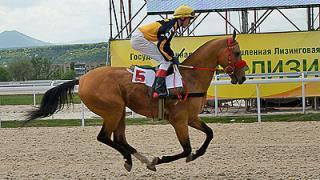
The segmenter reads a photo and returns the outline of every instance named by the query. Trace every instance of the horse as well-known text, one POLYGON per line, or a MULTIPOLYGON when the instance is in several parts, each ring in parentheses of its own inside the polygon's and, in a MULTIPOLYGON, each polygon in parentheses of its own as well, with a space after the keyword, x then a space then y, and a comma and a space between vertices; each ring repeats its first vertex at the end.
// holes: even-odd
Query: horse
POLYGON ((124 67, 102 67, 89 71, 78 80, 74 80, 68 81, 53 88, 48 90, 44 95, 39 108, 28 113, 25 123, 35 119, 49 116, 60 110, 72 100, 72 93, 75 86, 79 85, 78 92, 80 99, 90 110, 103 118, 103 125, 97 137, 97 140, 115 149, 124 157, 125 161, 124 166, 127 171, 131 171, 132 167, 132 155, 147 166, 149 170, 156 171, 156 165, 172 162, 182 158, 186 158, 186 163, 192 161, 205 154, 206 151, 213 137, 213 131, 198 116, 201 112, 206 101, 206 93, 209 87, 213 77, 215 68, 219 65, 229 74, 232 84, 241 84, 246 80, 244 67, 247 65, 241 57, 241 51, 234 32, 233 37, 215 39, 208 41, 200 47, 191 55, 181 63, 178 69, 181 74, 190 94, 199 92, 205 94, 199 97, 189 97, 184 100, 172 99, 166 98, 164 108, 164 117, 174 128, 177 137, 183 149, 180 153, 168 156, 154 157, 151 161, 127 142, 125 132, 125 125, 126 107, 130 108, 134 112, 147 117, 152 118, 158 113, 158 99, 155 99, 148 95, 148 87, 142 84, 132 83, 132 74, 124 67), (206 138, 200 148, 193 154, 189 138, 188 126, 201 131, 206 134, 206 138), (185 67, 193 67, 192 70, 185 67))

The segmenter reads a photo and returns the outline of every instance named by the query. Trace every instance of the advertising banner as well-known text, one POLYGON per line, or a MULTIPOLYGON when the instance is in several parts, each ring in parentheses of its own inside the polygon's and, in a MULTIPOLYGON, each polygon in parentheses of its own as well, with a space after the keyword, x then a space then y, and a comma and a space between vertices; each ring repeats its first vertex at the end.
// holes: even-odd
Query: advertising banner
MULTIPOLYGON (((270 33, 268 34, 241 34, 236 36, 242 51, 242 58, 245 59, 249 67, 247 74, 290 72, 297 72, 308 71, 319 72, 320 46, 320 31, 313 31, 311 32, 270 33)), ((132 49, 129 40, 115 40, 111 42, 111 65, 115 67, 129 67, 132 65, 148 65, 155 66, 159 63, 149 58, 132 49)), ((278 97, 296 97, 301 96, 301 83, 283 83, 279 84, 264 84, 260 85, 261 91, 261 97, 269 98, 278 97)), ((177 55, 184 48, 185 48, 181 62, 204 43, 212 39, 219 38, 223 38, 226 36, 201 36, 199 37, 177 37, 172 40, 172 48, 177 55)), ((218 98, 251 98, 255 97, 256 93, 255 85, 223 85, 218 87, 218 98)), ((306 96, 320 96, 320 83, 306 83, 306 96)), ((214 93, 213 87, 210 87, 208 93, 209 97, 213 97, 214 93)), ((277 77, 280 78, 289 78, 287 77, 277 77)))

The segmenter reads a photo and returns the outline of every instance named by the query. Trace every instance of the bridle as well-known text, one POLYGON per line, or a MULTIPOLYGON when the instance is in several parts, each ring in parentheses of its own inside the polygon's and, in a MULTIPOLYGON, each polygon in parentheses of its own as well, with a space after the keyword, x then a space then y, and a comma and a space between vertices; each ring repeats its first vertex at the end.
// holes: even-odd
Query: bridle
POLYGON ((227 41, 227 50, 226 48, 228 59, 228 64, 224 69, 225 72, 230 75, 234 74, 234 73, 236 69, 240 69, 246 66, 247 66, 246 62, 240 58, 242 57, 240 56, 239 55, 239 59, 235 59, 233 54, 233 50, 236 45, 239 43, 232 38, 228 38, 227 41))
MULTIPOLYGON (((241 55, 238 60, 234 58, 233 54, 233 50, 236 45, 239 43, 232 38, 228 38, 227 41, 227 47, 226 51, 228 58, 228 65, 222 69, 229 75, 233 75, 235 70, 238 69, 240 69, 248 65, 246 63, 245 61, 241 59, 241 55)), ((189 66, 180 64, 179 67, 191 69, 196 70, 202 70, 211 71, 213 72, 217 70, 216 68, 200 67, 189 66)), ((182 54, 183 50, 182 52, 179 54, 182 54)), ((221 54, 219 55, 223 55, 225 54, 221 54)))
MULTIPOLYGON (((242 57, 240 56, 239 55, 239 59, 235 59, 233 55, 233 50, 236 45, 238 45, 238 41, 237 43, 233 38, 228 38, 227 41, 227 50, 226 48, 228 59, 228 65, 224 68, 223 69, 229 76, 234 75, 234 71, 237 69, 240 69, 246 66, 247 66, 246 62, 240 58, 242 57)), ((197 67, 185 65, 180 65, 182 64, 178 65, 174 65, 174 69, 175 67, 177 70, 177 66, 194 70, 202 70, 215 72, 217 70, 216 68, 202 67, 197 67)), ((182 97, 176 89, 175 87, 175 90, 176 94, 179 100, 179 101, 186 100, 189 94, 189 91, 186 85, 185 86, 185 82, 183 82, 186 89, 185 97, 183 99, 182 97)), ((184 50, 183 48, 183 50, 179 56, 181 55, 184 50)), ((176 71, 179 72, 179 70, 176 71)), ((175 76, 174 79, 175 81, 175 76)))

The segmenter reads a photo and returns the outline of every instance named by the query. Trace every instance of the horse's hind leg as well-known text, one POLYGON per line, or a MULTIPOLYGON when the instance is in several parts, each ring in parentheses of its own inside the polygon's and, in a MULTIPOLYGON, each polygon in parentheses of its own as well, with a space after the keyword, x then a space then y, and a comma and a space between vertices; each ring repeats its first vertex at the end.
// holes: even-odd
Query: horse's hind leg
POLYGON ((197 119, 193 120, 192 120, 188 123, 189 125, 190 126, 203 132, 206 134, 206 138, 204 142, 200 148, 196 151, 196 153, 189 156, 188 157, 186 161, 189 162, 196 159, 197 158, 201 156, 205 153, 207 148, 209 144, 213 138, 213 132, 211 128, 209 127, 197 117, 197 119))
POLYGON ((126 160, 125 164, 125 168, 129 171, 131 170, 132 166, 132 159, 130 151, 128 150, 124 147, 114 141, 111 140, 111 134, 117 129, 119 122, 119 120, 115 121, 110 121, 108 118, 107 120, 104 116, 104 122, 101 130, 97 137, 97 140, 115 149, 123 155, 126 160))
POLYGON ((148 167, 151 163, 145 156, 140 153, 134 148, 130 145, 128 143, 125 136, 125 112, 122 117, 117 128, 114 133, 114 142, 117 143, 122 146, 126 149, 141 162, 145 164, 146 164, 148 168, 155 171, 157 169, 150 168, 148 167))

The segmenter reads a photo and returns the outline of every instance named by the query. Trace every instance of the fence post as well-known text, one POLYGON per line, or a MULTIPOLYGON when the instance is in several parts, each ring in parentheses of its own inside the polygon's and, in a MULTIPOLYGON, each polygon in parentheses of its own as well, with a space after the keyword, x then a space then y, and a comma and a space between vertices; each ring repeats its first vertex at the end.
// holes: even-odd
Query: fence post
POLYGON ((81 126, 84 127, 85 126, 84 115, 84 105, 82 101, 81 102, 81 126))
POLYGON ((130 109, 132 113, 131 117, 132 115, 132 118, 135 118, 135 112, 130 109))
POLYGON ((261 114, 260 99, 260 89, 259 84, 256 84, 256 89, 257 103, 257 108, 258 122, 261 122, 261 114))
POLYGON ((33 92, 33 105, 36 106, 36 94, 37 93, 33 92))

